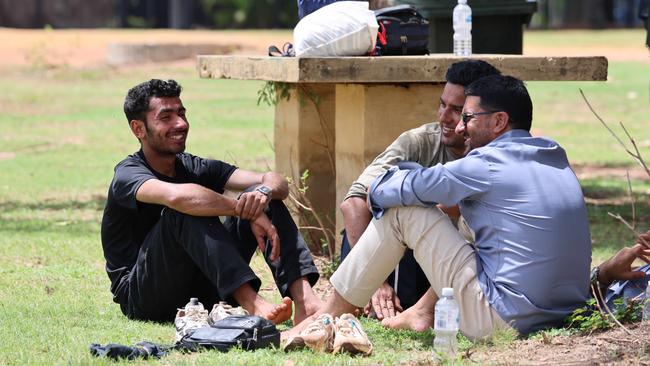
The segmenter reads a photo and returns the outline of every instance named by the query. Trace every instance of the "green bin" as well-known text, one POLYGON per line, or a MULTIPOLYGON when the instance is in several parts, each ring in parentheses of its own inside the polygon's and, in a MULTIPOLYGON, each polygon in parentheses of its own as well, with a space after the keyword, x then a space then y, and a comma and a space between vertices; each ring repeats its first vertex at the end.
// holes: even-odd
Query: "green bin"
MULTIPOLYGON (((473 17, 472 40, 473 54, 523 54, 523 26, 529 24, 532 15, 537 9, 537 2, 524 0, 468 0, 468 4, 471 8, 473 17)), ((422 12, 428 19, 430 23, 429 30, 429 52, 434 53, 453 53, 453 34, 452 15, 453 9, 457 4, 457 0, 401 0, 398 2, 412 5, 422 12)))

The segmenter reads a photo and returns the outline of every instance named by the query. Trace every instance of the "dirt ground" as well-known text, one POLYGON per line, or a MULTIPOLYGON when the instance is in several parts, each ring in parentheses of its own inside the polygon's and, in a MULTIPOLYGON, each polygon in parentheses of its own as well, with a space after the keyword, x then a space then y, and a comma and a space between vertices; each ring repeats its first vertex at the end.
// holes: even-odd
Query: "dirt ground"
MULTIPOLYGON (((144 31, 113 30, 17 30, 0 28, 0 38, 3 47, 0 68, 27 66, 34 65, 54 67, 88 68, 105 66, 107 45, 111 42, 150 43, 162 42, 173 43, 213 43, 226 46, 237 46, 237 54, 265 55, 268 45, 280 46, 291 39, 291 31, 248 32, 214 31, 170 31, 166 30, 144 31)), ((526 364, 530 365, 557 364, 573 365, 586 364, 650 365, 650 322, 628 326, 632 335, 620 328, 587 336, 558 336, 537 340, 518 340, 507 346, 500 346, 473 352, 466 359, 469 363, 488 364, 526 364)), ((583 48, 561 49, 561 55, 603 55, 612 60, 648 60, 648 51, 642 47, 626 49, 605 46, 597 49, 583 48)), ((578 166, 576 172, 580 178, 611 176, 625 176, 625 171, 617 168, 578 166)), ((526 45, 524 55, 536 56, 559 54, 557 50, 546 47, 534 48, 526 45)), ((327 280, 317 285, 317 292, 325 297, 332 289, 327 280)), ((194 60, 174 61, 173 63, 194 68, 194 60)), ((641 170, 632 170, 632 178, 643 177, 645 173, 641 170)))
MULTIPOLYGON (((173 30, 152 30, 148 31, 134 30, 77 29, 59 30, 24 30, 0 28, 0 39, 3 45, 0 67, 28 65, 38 62, 52 66, 89 67, 100 66, 106 64, 106 51, 109 43, 177 43, 185 44, 198 43, 212 43, 224 46, 235 46, 239 49, 234 53, 253 55, 266 55, 268 46, 273 45, 280 47, 286 42, 292 42, 292 34, 290 30, 248 31, 220 31, 198 30, 183 31, 173 30)), ((630 60, 639 61, 648 60, 649 56, 648 50, 643 47, 635 47, 623 45, 602 45, 579 47, 565 46, 546 46, 524 43, 524 54, 530 56, 550 56, 554 55, 575 56, 604 55, 610 60, 630 60)), ((183 62, 189 65, 194 64, 193 59, 183 62)))
POLYGON ((605 332, 581 336, 559 336, 544 338, 537 340, 526 340, 516 341, 507 347, 494 347, 485 352, 470 355, 469 360, 482 364, 527 365, 590 365, 597 364, 620 365, 650 365, 650 322, 646 322, 627 325, 630 335, 624 328, 618 328, 605 332))

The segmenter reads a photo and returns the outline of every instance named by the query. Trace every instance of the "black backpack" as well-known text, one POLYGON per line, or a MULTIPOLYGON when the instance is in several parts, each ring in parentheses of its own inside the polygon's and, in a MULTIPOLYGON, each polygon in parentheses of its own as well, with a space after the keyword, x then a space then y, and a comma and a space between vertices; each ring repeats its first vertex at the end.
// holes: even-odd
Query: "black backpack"
POLYGON ((429 24, 428 20, 419 13, 415 8, 410 5, 399 5, 375 10, 375 14, 379 26, 378 39, 376 49, 378 55, 423 55, 428 54, 429 24))
POLYGON ((263 348, 274 347, 279 348, 280 342, 280 334, 273 323, 268 320, 258 316, 244 315, 233 315, 218 321, 211 326, 200 328, 182 338, 177 344, 177 348, 192 350, 198 348, 206 348, 215 349, 225 352, 231 348, 238 346, 245 350, 253 350, 263 348))

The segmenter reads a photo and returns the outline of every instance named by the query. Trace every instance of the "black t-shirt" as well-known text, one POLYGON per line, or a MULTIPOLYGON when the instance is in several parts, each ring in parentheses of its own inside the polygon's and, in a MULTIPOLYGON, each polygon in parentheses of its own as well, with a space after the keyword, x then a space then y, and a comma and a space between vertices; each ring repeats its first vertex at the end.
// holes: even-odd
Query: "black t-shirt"
POLYGON ((136 201, 136 194, 140 186, 149 179, 157 179, 172 183, 195 183, 219 193, 223 193, 225 184, 237 167, 217 160, 205 159, 185 153, 178 154, 176 158, 176 177, 168 177, 153 170, 146 161, 144 154, 141 150, 134 154, 129 156, 116 165, 114 176, 108 191, 108 196, 101 225, 101 236, 104 254, 106 261, 106 270, 111 282, 111 290, 116 300, 125 295, 126 286, 123 281, 130 272, 136 262, 139 250, 146 236, 159 219, 164 206, 136 201))

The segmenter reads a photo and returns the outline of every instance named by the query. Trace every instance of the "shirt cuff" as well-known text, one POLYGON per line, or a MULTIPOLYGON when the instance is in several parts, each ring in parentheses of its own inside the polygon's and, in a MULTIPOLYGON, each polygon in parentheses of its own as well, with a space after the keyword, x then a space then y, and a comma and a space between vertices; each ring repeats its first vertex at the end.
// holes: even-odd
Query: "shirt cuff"
POLYGON ((399 176, 405 176, 408 171, 400 171, 398 167, 394 166, 375 179, 375 180, 370 187, 368 196, 371 211, 375 219, 381 218, 386 210, 391 207, 401 206, 401 196, 400 192, 403 179, 404 178, 399 176))

